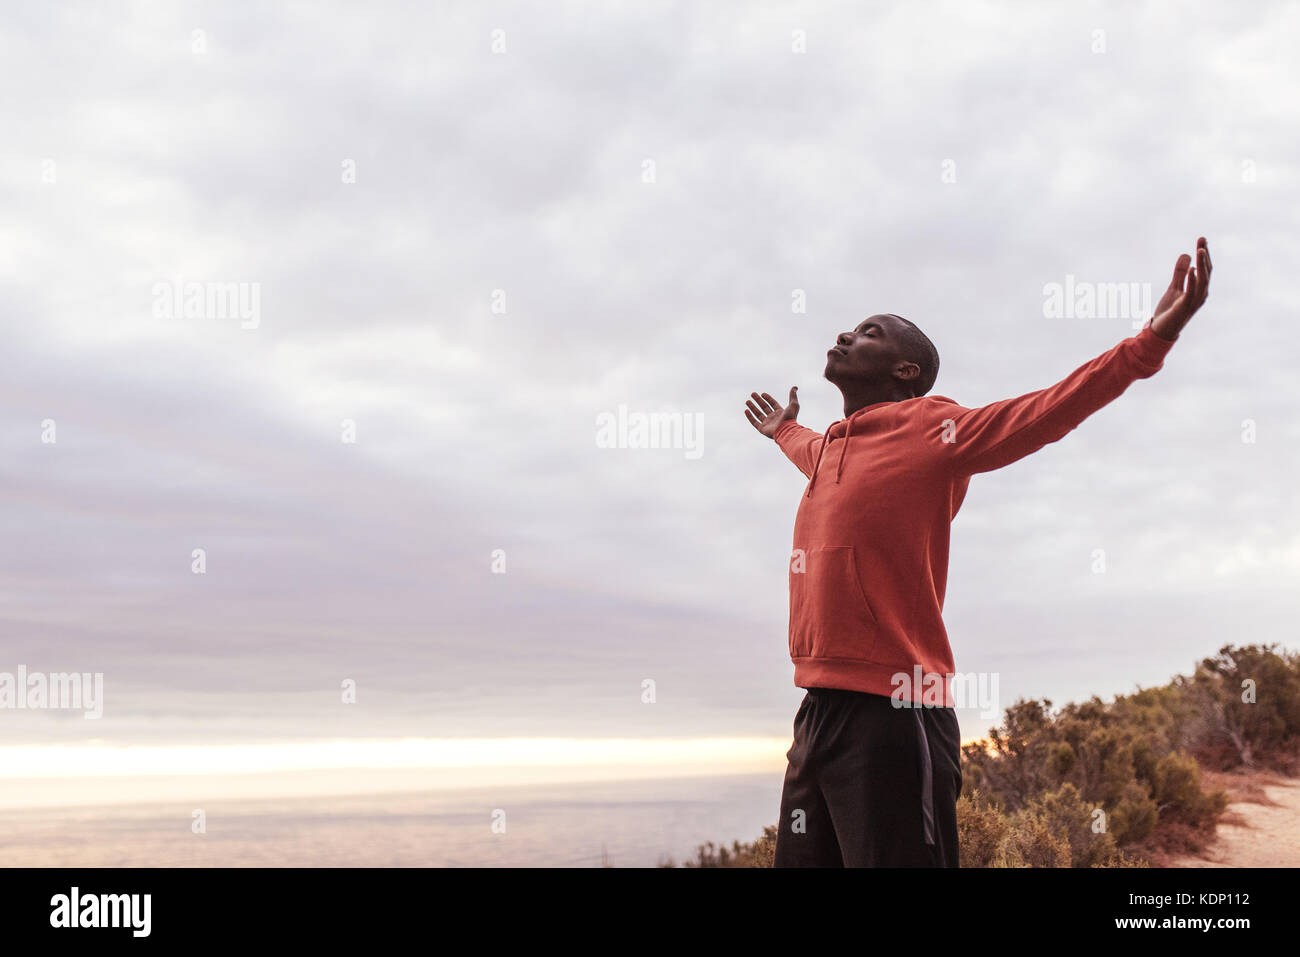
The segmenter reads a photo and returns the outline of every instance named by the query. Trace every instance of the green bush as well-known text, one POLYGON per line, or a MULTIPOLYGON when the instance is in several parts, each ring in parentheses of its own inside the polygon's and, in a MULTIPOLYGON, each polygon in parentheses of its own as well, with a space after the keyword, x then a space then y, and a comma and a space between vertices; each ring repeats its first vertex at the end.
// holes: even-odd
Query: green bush
POLYGON ((1198 759, 1207 766, 1225 770, 1235 767, 1270 767, 1288 774, 1296 770, 1296 746, 1300 741, 1300 655, 1275 651, 1276 645, 1260 646, 1253 645, 1240 648, 1225 645, 1215 657, 1202 660, 1191 677, 1178 677, 1175 682, 1191 702, 1186 731, 1198 759))
POLYGON ((963 794, 957 801, 957 814, 959 857, 959 866, 965 868, 979 868, 1005 866, 1005 849, 1010 829, 1010 823, 997 807, 993 806, 978 789, 971 794, 963 794))
POLYGON ((980 822, 976 837, 988 837, 987 808, 1009 818, 996 854, 984 847, 971 855, 993 866, 1061 862, 1062 856, 1041 840, 1041 826, 1069 843, 1071 866, 1131 866, 1145 850, 1199 850, 1209 841, 1228 802, 1225 792, 1205 793, 1199 769, 1266 766, 1292 774, 1300 761, 1300 656, 1277 651, 1275 646, 1223 647, 1216 656, 1200 662, 1191 676, 1178 676, 1166 687, 1142 689, 1107 703, 1096 697, 1054 711, 1049 700, 1020 700, 1007 709, 1001 726, 990 731, 987 741, 962 747, 963 782, 981 793, 979 817, 973 805, 966 812, 980 822), (1080 831, 1079 815, 1085 811, 1087 831, 1080 831), (1092 837, 1093 820, 1101 830, 1092 837))
MULTIPOLYGON (((698 846, 695 860, 684 862, 682 866, 706 868, 717 867, 773 867, 777 827, 773 825, 765 828, 762 836, 753 843, 734 841, 730 850, 723 846, 717 846, 710 842, 698 846)), ((661 863, 661 867, 677 867, 670 859, 661 863)))
POLYGON ((1050 824, 1037 814, 1024 809, 1019 813, 1015 822, 1009 831, 1009 839, 1006 846, 1006 866, 1021 867, 1070 867, 1072 859, 1070 845, 1064 837, 1054 832, 1050 824))

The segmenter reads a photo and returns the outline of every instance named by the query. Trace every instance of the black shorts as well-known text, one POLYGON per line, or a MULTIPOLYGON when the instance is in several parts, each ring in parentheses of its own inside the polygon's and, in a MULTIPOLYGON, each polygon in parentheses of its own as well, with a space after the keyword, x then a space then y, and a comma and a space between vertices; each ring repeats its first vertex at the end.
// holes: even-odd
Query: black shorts
POLYGON ((961 789, 960 732, 954 708, 896 707, 891 697, 838 689, 810 688, 795 717, 793 746, 788 752, 774 862, 775 867, 958 867, 956 804, 961 789))

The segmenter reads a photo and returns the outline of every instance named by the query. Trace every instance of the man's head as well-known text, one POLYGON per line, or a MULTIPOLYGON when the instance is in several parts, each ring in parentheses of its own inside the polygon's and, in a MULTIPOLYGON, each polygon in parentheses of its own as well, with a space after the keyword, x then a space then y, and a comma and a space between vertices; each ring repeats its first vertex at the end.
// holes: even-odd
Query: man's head
POLYGON ((865 319, 853 331, 842 333, 837 337, 836 346, 829 351, 824 377, 844 391, 846 386, 855 391, 867 390, 900 399, 924 396, 934 386, 939 367, 939 355, 929 339, 914 323, 893 314, 878 314, 865 319))

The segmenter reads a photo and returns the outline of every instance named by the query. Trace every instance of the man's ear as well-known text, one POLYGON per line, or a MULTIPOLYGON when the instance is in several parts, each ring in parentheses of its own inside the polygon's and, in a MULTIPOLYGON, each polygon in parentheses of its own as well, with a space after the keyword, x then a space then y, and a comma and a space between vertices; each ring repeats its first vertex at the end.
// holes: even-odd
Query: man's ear
POLYGON ((896 376, 906 381, 918 378, 921 373, 920 366, 916 363, 908 361, 900 361, 895 368, 894 373, 896 376))

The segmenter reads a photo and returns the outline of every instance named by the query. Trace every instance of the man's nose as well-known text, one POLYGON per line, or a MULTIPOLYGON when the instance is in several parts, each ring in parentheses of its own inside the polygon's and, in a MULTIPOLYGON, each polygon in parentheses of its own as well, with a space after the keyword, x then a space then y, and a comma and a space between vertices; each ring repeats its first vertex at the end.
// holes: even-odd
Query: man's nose
POLYGON ((853 333, 841 333, 837 338, 837 345, 847 347, 851 345, 853 341, 853 333))

